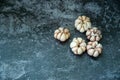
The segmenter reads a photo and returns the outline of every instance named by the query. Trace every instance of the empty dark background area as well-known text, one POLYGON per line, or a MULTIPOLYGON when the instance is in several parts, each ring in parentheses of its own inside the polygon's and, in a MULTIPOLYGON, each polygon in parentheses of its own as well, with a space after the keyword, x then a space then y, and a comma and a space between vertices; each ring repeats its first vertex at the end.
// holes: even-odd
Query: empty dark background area
POLYGON ((0 80, 82 80, 120 80, 120 9, 119 4, 120 6, 120 0, 0 0, 0 80), (85 33, 81 33, 77 31, 74 27, 74 22, 77 17, 83 15, 90 17, 93 26, 98 27, 102 32, 103 37, 100 42, 103 46, 103 51, 101 56, 97 58, 92 58, 87 55, 87 51, 86 53, 80 56, 75 56, 71 51, 69 47, 70 43, 74 37, 81 37, 87 41, 86 38, 85 33), (54 30, 61 26, 70 29, 71 36, 69 40, 64 43, 61 43, 53 38, 54 30))

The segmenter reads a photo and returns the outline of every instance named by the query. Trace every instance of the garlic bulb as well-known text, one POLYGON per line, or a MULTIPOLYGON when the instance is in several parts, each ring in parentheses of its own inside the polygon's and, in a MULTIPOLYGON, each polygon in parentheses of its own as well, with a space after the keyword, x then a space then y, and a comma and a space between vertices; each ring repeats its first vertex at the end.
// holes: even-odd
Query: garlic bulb
POLYGON ((70 44, 70 48, 71 48, 73 53, 79 55, 81 55, 84 51, 85 53, 86 47, 86 45, 85 40, 81 39, 83 38, 77 37, 79 38, 74 38, 70 44))
POLYGON ((61 27, 57 29, 56 29, 54 33, 54 38, 59 40, 63 42, 67 40, 70 36, 70 33, 68 29, 66 28, 61 27))
POLYGON ((89 39, 91 41, 98 41, 102 38, 101 31, 99 30, 95 27, 88 29, 86 33, 87 39, 89 39))
POLYGON ((75 21, 75 27, 78 31, 83 32, 87 31, 89 27, 90 29, 91 27, 91 25, 90 18, 85 16, 79 16, 75 21))
POLYGON ((97 57, 101 54, 102 50, 102 45, 96 41, 92 42, 88 42, 87 49, 88 56, 89 55, 95 57, 97 57))

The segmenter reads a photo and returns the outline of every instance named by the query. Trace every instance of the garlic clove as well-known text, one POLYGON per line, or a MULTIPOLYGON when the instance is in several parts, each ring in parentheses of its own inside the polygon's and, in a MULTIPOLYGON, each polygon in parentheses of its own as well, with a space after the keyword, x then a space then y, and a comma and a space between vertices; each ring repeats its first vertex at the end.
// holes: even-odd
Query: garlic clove
POLYGON ((80 32, 84 32, 85 31, 83 27, 81 27, 80 32))
POLYGON ((61 27, 59 29, 62 33, 64 28, 62 27, 61 27))
POLYGON ((90 40, 93 41, 95 41, 95 37, 93 36, 91 36, 90 40))
POLYGON ((87 36, 91 35, 91 31, 89 29, 86 33, 87 36))
POLYGON ((86 16, 82 16, 82 20, 85 20, 86 18, 86 16))
POLYGON ((54 33, 57 33, 61 32, 57 29, 57 31, 56 29, 54 33))
POLYGON ((57 37, 55 38, 59 39, 60 39, 60 38, 62 34, 63 33, 58 33, 57 37))
POLYGON ((93 30, 97 30, 97 27, 93 27, 93 30))
POLYGON ((54 36, 55 40, 57 37, 57 33, 55 33, 54 36))
POLYGON ((73 38, 74 43, 75 42, 79 42, 77 40, 77 38, 73 38))
POLYGON ((69 37, 69 35, 67 34, 65 36, 67 40, 69 37))
POLYGON ((64 29, 64 32, 67 33, 70 31, 68 29, 64 29))
POLYGON ((66 37, 64 33, 61 35, 61 36, 60 40, 63 41, 67 40, 66 39, 66 37))
POLYGON ((91 32, 91 36, 95 36, 94 32, 91 32))
POLYGON ((87 45, 87 49, 89 49, 93 47, 91 45, 87 45))
POLYGON ((91 28, 91 24, 92 23, 88 22, 86 23, 88 28, 91 28))
POLYGON ((70 37, 70 33, 67 33, 66 35, 66 39, 68 39, 70 37))
POLYGON ((81 24, 80 24, 76 27, 78 31, 79 29, 80 31, 81 25, 81 24))
POLYGON ((99 30, 96 32, 99 34, 101 34, 101 31, 99 30))
POLYGON ((78 53, 80 56, 83 52, 81 48, 78 48, 78 53))
POLYGON ((96 41, 92 43, 92 47, 94 47, 95 48, 98 43, 97 41, 96 41))
POLYGON ((90 39, 90 36, 87 36, 87 39, 90 39))
POLYGON ((102 46, 103 45, 99 44, 95 47, 102 48, 102 46))
POLYGON ((77 43, 76 42, 71 42, 70 47, 71 48, 78 46, 77 45, 77 43))
POLYGON ((79 21, 81 21, 77 19, 76 21, 75 19, 75 26, 76 28, 78 24, 79 26, 79 21))
POLYGON ((88 30, 86 33, 87 36, 91 34, 92 33, 88 30))
POLYGON ((98 57, 99 55, 98 51, 95 51, 93 55, 94 57, 98 57))
POLYGON ((86 31, 88 29, 87 24, 84 24, 84 30, 86 31))
POLYGON ((100 39, 101 38, 97 36, 96 39, 96 41, 99 41, 100 39))
POLYGON ((94 49, 90 49, 87 51, 90 56, 92 56, 94 53, 94 49))
POLYGON ((89 23, 90 19, 89 17, 88 17, 86 17, 86 21, 88 21, 89 23))
POLYGON ((88 42, 89 45, 92 45, 93 42, 88 42))
POLYGON ((81 46, 82 51, 84 52, 86 49, 85 47, 81 46))
POLYGON ((78 42, 81 43, 82 42, 82 38, 78 37, 80 38, 77 38, 78 42))
POLYGON ((79 45, 85 47, 86 46, 86 42, 85 44, 84 42, 79 45))
POLYGON ((79 48, 75 47, 73 49, 72 47, 72 51, 75 53, 73 54, 77 54, 77 49, 79 48))
POLYGON ((82 16, 79 16, 78 19, 82 20, 82 16))
POLYGON ((96 48, 96 49, 99 53, 100 55, 102 51, 102 49, 101 48, 96 48))
POLYGON ((76 28, 78 29, 76 30, 80 30, 80 26, 81 27, 79 24, 76 28))

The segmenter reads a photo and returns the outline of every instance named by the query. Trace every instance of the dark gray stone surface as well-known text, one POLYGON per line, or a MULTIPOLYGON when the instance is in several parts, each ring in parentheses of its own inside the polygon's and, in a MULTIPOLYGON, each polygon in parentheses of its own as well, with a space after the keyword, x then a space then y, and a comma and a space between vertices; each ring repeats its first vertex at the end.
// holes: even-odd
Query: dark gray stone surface
POLYGON ((0 0, 0 80, 120 80, 120 9, 119 4, 120 6, 120 0, 0 0), (102 32, 103 37, 100 42, 103 46, 103 53, 100 57, 95 59, 88 56, 86 53, 81 56, 75 56, 71 51, 69 47, 70 42, 72 41, 73 37, 78 37, 80 36, 86 39, 85 34, 79 33, 74 27, 74 20, 80 15, 85 15, 90 17, 93 25, 98 27, 102 32), (70 39, 66 43, 61 43, 53 38, 53 34, 55 29, 60 26, 64 26, 70 29, 71 35, 70 39))

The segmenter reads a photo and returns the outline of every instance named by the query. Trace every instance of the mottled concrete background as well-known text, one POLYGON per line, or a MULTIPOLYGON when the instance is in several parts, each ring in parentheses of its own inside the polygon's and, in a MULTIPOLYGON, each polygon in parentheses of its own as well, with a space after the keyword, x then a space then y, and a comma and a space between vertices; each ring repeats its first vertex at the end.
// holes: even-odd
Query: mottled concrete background
POLYGON ((120 6, 120 0, 0 0, 0 80, 120 80, 120 6), (97 27, 102 31, 103 37, 101 41, 99 41, 103 44, 104 50, 103 48, 103 53, 99 58, 95 59, 89 57, 86 53, 81 56, 77 56, 73 55, 69 47, 69 45, 73 37, 77 37, 81 36, 85 39, 85 35, 78 32, 74 27, 74 20, 80 15, 85 15, 90 17, 93 25, 97 27), (71 32, 71 38, 65 43, 61 43, 53 38, 53 34, 55 29, 59 27, 59 26, 63 26, 69 28, 71 32))

